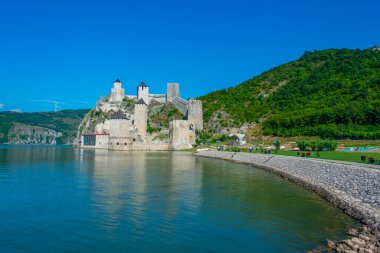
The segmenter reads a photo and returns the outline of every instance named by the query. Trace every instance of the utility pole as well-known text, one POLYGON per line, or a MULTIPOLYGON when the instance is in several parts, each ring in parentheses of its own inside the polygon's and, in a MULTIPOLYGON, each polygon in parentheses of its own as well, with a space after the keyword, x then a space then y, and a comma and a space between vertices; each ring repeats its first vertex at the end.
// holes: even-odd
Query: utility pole
POLYGON ((56 113, 60 107, 59 106, 59 102, 58 101, 54 101, 54 109, 56 113))

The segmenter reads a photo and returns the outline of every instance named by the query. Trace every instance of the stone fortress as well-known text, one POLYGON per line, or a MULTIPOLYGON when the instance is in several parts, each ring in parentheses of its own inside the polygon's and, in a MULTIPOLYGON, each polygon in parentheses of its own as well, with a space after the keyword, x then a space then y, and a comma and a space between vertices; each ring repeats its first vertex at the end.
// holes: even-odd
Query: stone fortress
POLYGON ((98 148, 114 150, 176 150, 192 148, 196 140, 196 130, 203 130, 203 120, 202 101, 193 99, 187 100, 180 98, 179 83, 167 83, 167 94, 150 94, 148 86, 143 82, 137 87, 137 95, 125 95, 125 91, 120 80, 118 78, 114 83, 109 96, 103 97, 98 100, 95 108, 89 113, 85 117, 80 125, 78 136, 80 139, 79 143, 82 148, 98 148), (156 108, 169 103, 171 103, 184 115, 184 119, 169 121, 169 129, 164 129, 159 133, 150 133, 147 131, 148 127, 148 116, 149 104, 156 108), (96 115, 109 115, 99 120, 95 120, 96 115), (166 139, 158 139, 157 136, 167 135, 166 139), (132 109, 126 110, 126 104, 132 109))

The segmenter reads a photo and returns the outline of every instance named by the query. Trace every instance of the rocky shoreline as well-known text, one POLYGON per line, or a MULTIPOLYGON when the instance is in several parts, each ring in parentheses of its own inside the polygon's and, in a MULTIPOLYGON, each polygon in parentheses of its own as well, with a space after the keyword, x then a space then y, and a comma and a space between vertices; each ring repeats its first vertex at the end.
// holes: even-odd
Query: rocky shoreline
POLYGON ((193 154, 200 157, 215 158, 252 165, 272 172, 299 184, 308 189, 313 191, 334 204, 348 214, 361 222, 363 228, 357 229, 352 229, 346 233, 352 238, 350 238, 336 243, 326 239, 326 247, 311 251, 312 252, 364 252, 368 253, 373 252, 380 252, 380 170, 321 161, 308 158, 292 157, 276 155, 268 155, 237 152, 204 151, 193 154))
POLYGON ((335 242, 327 239, 325 242, 325 245, 314 250, 308 251, 308 253, 338 252, 339 253, 351 253, 355 252, 364 253, 380 253, 380 232, 372 229, 366 225, 361 226, 360 230, 356 229, 351 229, 346 233, 350 238, 342 240, 338 242, 335 242))
MULTIPOLYGON (((376 252, 376 253, 380 252, 380 240, 379 242, 380 235, 379 231, 373 230, 368 227, 364 225, 361 232, 359 232, 355 229, 352 229, 347 232, 348 235, 353 236, 349 239, 343 240, 336 244, 335 250, 338 252, 354 252, 367 253, 376 252)), ((334 249, 334 245, 331 245, 332 246, 334 249)))

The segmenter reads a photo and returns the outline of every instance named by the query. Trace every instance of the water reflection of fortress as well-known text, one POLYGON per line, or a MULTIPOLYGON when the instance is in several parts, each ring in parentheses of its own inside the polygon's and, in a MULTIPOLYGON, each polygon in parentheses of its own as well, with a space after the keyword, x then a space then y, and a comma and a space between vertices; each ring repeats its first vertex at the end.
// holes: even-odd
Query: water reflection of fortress
POLYGON ((80 167, 92 182, 91 203, 95 207, 91 210, 104 217, 98 224, 107 230, 108 236, 112 236, 120 225, 121 220, 127 219, 129 224, 133 224, 135 231, 134 236, 138 235, 140 230, 146 229, 145 222, 152 215, 156 217, 161 216, 161 229, 175 233, 176 228, 171 226, 176 218, 181 215, 180 208, 185 201, 187 206, 196 213, 201 204, 202 174, 194 171, 196 159, 187 153, 166 154, 153 152, 139 152, 127 154, 120 152, 112 152, 111 156, 106 149, 80 150, 81 163, 80 167), (192 178, 191 185, 182 182, 187 182, 192 178))
POLYGON ((93 119, 88 114, 82 122, 80 128, 81 142, 81 147, 88 148, 99 148, 115 150, 176 150, 190 148, 195 144, 196 130, 203 130, 203 120, 202 101, 193 99, 185 100, 180 97, 179 87, 179 83, 167 83, 167 94, 150 94, 148 86, 142 82, 137 88, 137 96, 125 95, 124 89, 120 80, 116 80, 109 96, 101 98, 97 103, 95 110, 95 114, 112 114, 109 119, 97 123, 91 133, 85 129, 91 129, 90 125, 93 124, 93 119), (168 130, 164 130, 159 133, 147 133, 148 121, 148 107, 154 102, 153 109, 158 108, 164 104, 171 103, 181 112, 185 115, 185 119, 181 120, 174 120, 170 122, 168 130), (129 103, 134 103, 134 111, 128 111, 125 105, 129 103), (159 139, 156 137, 168 134, 168 139, 159 139))

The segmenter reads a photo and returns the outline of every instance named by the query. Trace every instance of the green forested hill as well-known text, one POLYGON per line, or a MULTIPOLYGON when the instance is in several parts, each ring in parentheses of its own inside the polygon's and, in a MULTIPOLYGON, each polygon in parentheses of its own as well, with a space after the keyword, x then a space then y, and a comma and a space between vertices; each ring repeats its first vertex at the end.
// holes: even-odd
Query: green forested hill
POLYGON ((34 127, 40 127, 53 130, 57 132, 62 133, 62 137, 57 140, 59 144, 68 144, 72 142, 76 137, 78 127, 80 123, 84 116, 89 110, 83 109, 85 110, 64 110, 56 112, 42 112, 24 113, 10 112, 8 111, 4 112, 0 112, 0 143, 8 143, 8 134, 11 129, 16 125, 22 124, 26 129, 29 125, 31 129, 34 127))
POLYGON ((282 136, 292 136, 305 135, 341 138, 380 138, 380 52, 378 48, 372 48, 365 50, 335 49, 311 52, 307 52, 299 59, 272 69, 237 86, 232 88, 216 91, 199 98, 203 101, 204 115, 206 123, 210 119, 215 111, 224 111, 230 114, 233 118, 235 126, 239 126, 245 122, 259 122, 264 120, 261 125, 264 134, 282 136))

